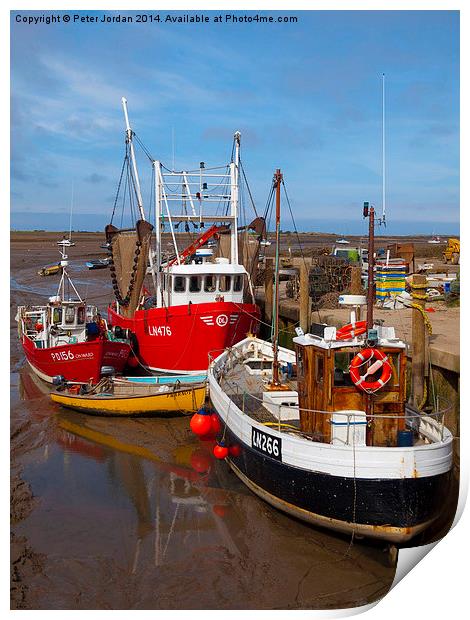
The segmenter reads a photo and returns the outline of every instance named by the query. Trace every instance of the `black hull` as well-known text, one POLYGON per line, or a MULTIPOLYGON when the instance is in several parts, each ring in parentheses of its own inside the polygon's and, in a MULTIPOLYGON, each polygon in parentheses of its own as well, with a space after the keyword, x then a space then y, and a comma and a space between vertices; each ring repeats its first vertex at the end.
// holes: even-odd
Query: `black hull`
POLYGON ((450 473, 430 477, 398 479, 353 479, 300 469, 264 455, 239 441, 227 430, 231 445, 237 444, 241 447, 240 456, 229 456, 227 460, 237 475, 258 495, 277 508, 311 523, 343 532, 355 532, 362 535, 397 542, 409 540, 424 529, 438 516, 446 497, 450 473))

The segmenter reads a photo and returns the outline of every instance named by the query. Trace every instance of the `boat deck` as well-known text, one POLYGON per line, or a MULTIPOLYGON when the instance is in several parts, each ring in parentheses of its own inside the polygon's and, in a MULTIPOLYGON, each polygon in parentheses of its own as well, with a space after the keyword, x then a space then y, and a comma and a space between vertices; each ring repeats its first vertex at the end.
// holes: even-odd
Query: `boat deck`
MULTIPOLYGON (((221 386, 234 403, 238 406, 241 411, 256 421, 262 423, 268 423, 276 424, 280 422, 279 418, 268 410, 263 402, 263 393, 267 392, 267 385, 271 379, 272 375, 270 367, 271 361, 266 363, 266 370, 262 370, 262 374, 252 374, 246 366, 242 364, 238 364, 233 368, 228 371, 220 381, 221 386)), ((282 383, 287 386, 288 391, 297 391, 297 382, 293 380, 289 380, 284 376, 282 376, 282 383)), ((298 426, 298 420, 293 418, 289 423, 298 426)))

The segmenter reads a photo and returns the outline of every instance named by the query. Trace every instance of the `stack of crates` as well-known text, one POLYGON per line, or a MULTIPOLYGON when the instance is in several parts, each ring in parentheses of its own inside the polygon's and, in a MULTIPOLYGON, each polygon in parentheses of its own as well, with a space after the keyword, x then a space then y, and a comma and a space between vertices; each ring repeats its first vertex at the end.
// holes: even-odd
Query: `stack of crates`
POLYGON ((376 270, 375 274, 376 290, 376 300, 382 302, 391 297, 395 297, 405 290, 405 280, 407 273, 407 265, 405 261, 400 258, 381 261, 381 260, 376 261, 376 270))

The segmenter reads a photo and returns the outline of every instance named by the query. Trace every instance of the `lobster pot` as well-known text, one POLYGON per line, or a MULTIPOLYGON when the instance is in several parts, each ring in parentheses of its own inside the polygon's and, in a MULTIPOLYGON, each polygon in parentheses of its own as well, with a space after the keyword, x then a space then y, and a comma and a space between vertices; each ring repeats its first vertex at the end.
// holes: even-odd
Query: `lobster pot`
POLYGON ((391 263, 388 265, 378 263, 375 276, 376 288, 376 299, 382 301, 388 297, 394 297, 405 291, 405 279, 407 271, 406 263, 402 262, 400 263, 391 263))

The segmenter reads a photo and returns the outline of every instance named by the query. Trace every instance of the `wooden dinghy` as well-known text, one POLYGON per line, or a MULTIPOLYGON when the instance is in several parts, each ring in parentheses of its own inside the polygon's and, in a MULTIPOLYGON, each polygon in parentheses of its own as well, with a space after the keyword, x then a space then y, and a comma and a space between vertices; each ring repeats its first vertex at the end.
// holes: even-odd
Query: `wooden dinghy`
POLYGON ((55 263, 53 264, 47 265, 38 270, 38 275, 43 276, 49 276, 59 274, 61 274, 63 269, 61 264, 59 263, 55 263))
POLYGON ((63 406, 90 414, 120 416, 157 415, 176 412, 187 413, 193 413, 203 405, 206 395, 206 383, 191 384, 179 383, 153 385, 137 383, 125 379, 113 378, 104 378, 94 387, 75 385, 64 386, 51 393, 51 400, 63 406))

